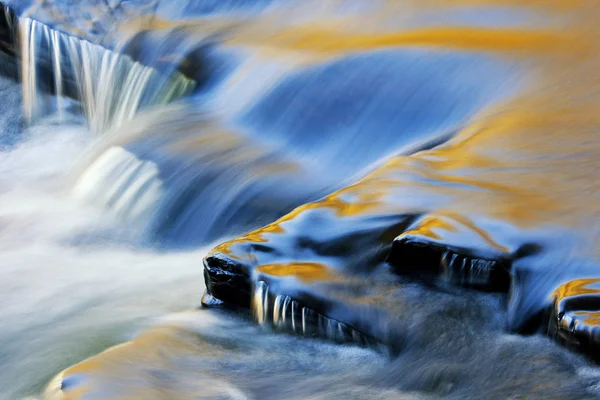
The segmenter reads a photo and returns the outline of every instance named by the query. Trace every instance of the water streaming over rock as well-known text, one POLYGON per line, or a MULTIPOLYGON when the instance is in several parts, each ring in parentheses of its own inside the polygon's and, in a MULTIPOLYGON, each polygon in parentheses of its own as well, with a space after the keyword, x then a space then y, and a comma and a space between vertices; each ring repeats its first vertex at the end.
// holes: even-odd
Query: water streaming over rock
POLYGON ((87 41, 63 33, 53 29, 42 23, 30 18, 20 18, 19 23, 19 39, 21 43, 21 51, 23 98, 26 119, 32 123, 51 113, 56 113, 61 117, 65 107, 65 96, 78 99, 89 124, 91 131, 99 135, 112 126, 118 126, 134 117, 139 110, 154 105, 165 104, 186 94, 195 87, 195 82, 178 73, 163 76, 157 70, 134 61, 128 57, 87 41), (52 93, 53 97, 47 95, 48 91, 52 93))
POLYGON ((599 393, 600 371, 588 358, 598 350, 598 237, 597 180, 598 76, 597 11, 584 2, 494 0, 424 1, 416 0, 260 1, 135 1, 86 2, 78 9, 66 1, 22 3, 19 27, 25 128, 13 121, 21 116, 18 86, 6 83, 2 124, 12 127, 0 155, 0 288, 0 359, 13 366, 0 376, 0 397, 13 398, 38 394, 49 380, 43 398, 272 399, 595 398, 599 393), (199 306, 203 307, 154 321, 150 318, 199 306))

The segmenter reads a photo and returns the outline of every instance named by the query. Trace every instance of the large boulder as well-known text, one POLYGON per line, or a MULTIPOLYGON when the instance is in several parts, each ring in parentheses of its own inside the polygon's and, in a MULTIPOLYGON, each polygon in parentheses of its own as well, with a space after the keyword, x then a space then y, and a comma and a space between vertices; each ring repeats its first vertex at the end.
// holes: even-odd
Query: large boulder
MULTIPOLYGON (((595 165, 600 153, 599 143, 596 139, 598 96, 588 54, 597 44, 583 26, 567 38, 558 30, 549 34, 556 36, 556 46, 549 47, 545 36, 523 38, 532 67, 523 76, 534 73, 536 83, 522 87, 514 98, 495 104, 464 123, 454 138, 432 148, 390 159, 351 186, 300 207, 272 224, 217 246, 204 261, 208 300, 253 307, 259 322, 279 321, 285 298, 301 312, 318 314, 383 341, 361 306, 369 301, 356 293, 372 292, 366 298, 377 298, 374 282, 394 274, 415 276, 426 283, 447 288, 448 282, 468 287, 508 293, 508 330, 527 333, 546 329, 555 290, 567 282, 599 276, 598 221, 600 214, 593 198, 600 189, 595 178, 595 165)), ((566 301, 558 297, 553 331, 570 342, 589 347, 589 342, 596 342, 593 313, 599 311, 593 299, 566 301)), ((514 59, 522 58, 521 48, 511 47, 482 32, 475 46, 514 59)), ((437 39, 448 47, 452 35, 437 39)), ((387 306, 370 302, 385 315, 387 306)))

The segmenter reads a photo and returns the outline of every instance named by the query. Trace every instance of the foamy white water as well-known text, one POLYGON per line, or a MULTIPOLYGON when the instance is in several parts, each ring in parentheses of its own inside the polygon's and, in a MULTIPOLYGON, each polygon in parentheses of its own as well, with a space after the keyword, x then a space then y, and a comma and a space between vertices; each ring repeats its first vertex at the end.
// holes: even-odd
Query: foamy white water
POLYGON ((11 151, 0 153, 0 304, 0 364, 7 366, 0 375, 0 399, 17 399, 19 394, 36 392, 59 370, 101 350, 111 344, 127 340, 155 317, 196 306, 203 289, 200 263, 205 250, 183 253, 160 253, 135 246, 136 232, 118 226, 113 218, 100 210, 80 203, 71 196, 66 177, 73 163, 91 142, 90 131, 79 125, 65 126, 43 125, 30 128, 21 143, 11 151))

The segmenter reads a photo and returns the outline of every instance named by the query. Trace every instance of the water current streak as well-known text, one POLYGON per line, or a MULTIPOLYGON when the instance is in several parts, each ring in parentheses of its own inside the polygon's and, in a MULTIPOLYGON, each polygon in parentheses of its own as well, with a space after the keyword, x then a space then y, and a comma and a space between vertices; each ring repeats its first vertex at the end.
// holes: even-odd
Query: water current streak
POLYGON ((277 295, 269 292, 269 286, 266 282, 259 280, 255 285, 254 293, 252 301, 252 307, 255 319, 259 325, 268 326, 278 331, 287 332, 301 336, 326 339, 339 343, 353 343, 363 345, 374 345, 374 340, 361 333, 348 325, 323 315, 305 306, 298 301, 287 295, 277 295))
POLYGON ((30 124, 49 113, 56 112, 61 115, 65 106, 63 97, 71 97, 79 100, 90 127, 94 133, 99 134, 132 118, 141 109, 152 105, 165 104, 189 92, 196 85, 193 81, 176 72, 170 76, 164 76, 154 69, 134 61, 129 57, 83 40, 64 34, 30 18, 19 19, 19 33, 22 61, 23 94, 25 115, 30 124), (47 97, 47 93, 56 95, 52 98, 47 97))

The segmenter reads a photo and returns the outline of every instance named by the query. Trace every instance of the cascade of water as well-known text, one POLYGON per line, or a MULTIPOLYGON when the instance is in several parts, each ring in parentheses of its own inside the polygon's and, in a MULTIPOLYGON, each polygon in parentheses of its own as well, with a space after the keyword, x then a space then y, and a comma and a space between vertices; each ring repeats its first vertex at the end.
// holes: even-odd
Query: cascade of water
POLYGON ((65 106, 64 97, 73 97, 80 100, 83 111, 93 132, 99 134, 132 118, 138 110, 148 106, 167 103, 189 92, 196 83, 177 72, 165 76, 152 68, 133 61, 129 56, 108 50, 85 40, 81 40, 65 34, 29 18, 24 18, 19 21, 19 33, 22 62, 23 95, 26 118, 30 124, 49 112, 56 112, 60 115, 65 106), (51 99, 42 92, 54 93, 56 97, 51 99))
POLYGON ((301 336, 326 339, 341 343, 352 343, 371 346, 375 344, 374 340, 359 332, 350 326, 320 314, 286 295, 277 295, 270 292, 269 284, 259 279, 255 284, 252 299, 252 309, 255 320, 260 325, 267 326, 279 331, 289 332, 301 336))

